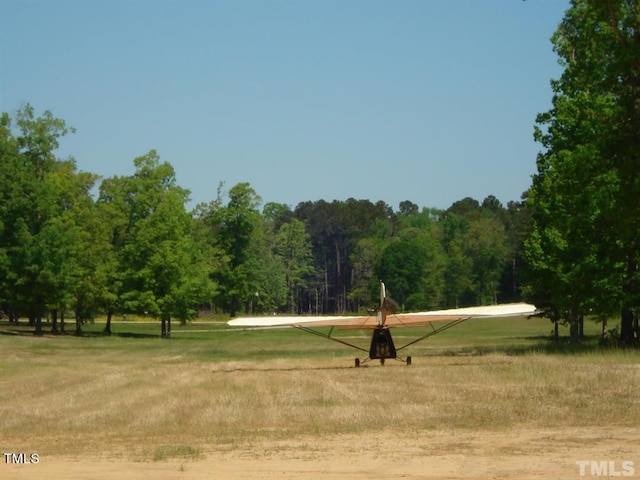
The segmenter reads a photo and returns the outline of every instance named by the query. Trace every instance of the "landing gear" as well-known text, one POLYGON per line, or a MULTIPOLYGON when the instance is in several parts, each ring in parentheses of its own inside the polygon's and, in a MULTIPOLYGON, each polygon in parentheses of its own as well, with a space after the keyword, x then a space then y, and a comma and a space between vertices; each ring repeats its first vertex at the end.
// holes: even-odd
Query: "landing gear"
MULTIPOLYGON (((362 363, 366 363, 370 360, 379 360, 381 365, 384 366, 386 359, 394 359, 403 362, 409 367, 412 363, 412 359, 409 355, 405 360, 397 356, 397 352, 389 328, 384 326, 379 326, 374 329, 371 339, 371 342, 369 352, 369 357, 365 359, 362 363)), ((359 358, 355 358, 355 367, 357 368, 361 366, 361 362, 359 358)))
MULTIPOLYGON (((355 368, 359 368, 361 365, 361 363, 366 363, 371 359, 369 358, 365 359, 364 362, 361 362, 360 358, 355 358, 354 360, 354 364, 355 368)), ((404 361, 407 367, 412 365, 412 360, 411 356, 408 356, 404 361)), ((385 364, 385 358, 380 358, 380 363, 383 367, 385 364)), ((396 359, 398 360, 403 361, 399 358, 396 359)))

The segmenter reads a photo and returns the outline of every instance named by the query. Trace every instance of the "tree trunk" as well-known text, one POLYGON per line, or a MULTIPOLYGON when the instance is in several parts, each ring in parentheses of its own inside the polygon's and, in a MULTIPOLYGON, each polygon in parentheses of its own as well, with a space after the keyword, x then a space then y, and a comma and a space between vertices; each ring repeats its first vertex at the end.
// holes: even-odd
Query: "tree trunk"
POLYGON ((42 324, 42 319, 40 315, 36 315, 32 320, 35 327, 35 331, 34 333, 39 336, 43 335, 42 324))
POLYGON ((570 339, 572 342, 576 342, 580 340, 579 331, 578 319, 572 315, 570 319, 570 339))
POLYGON ((342 283, 341 255, 339 245, 337 240, 334 240, 335 250, 336 265, 335 276, 335 282, 333 290, 335 298, 334 303, 334 308, 337 313, 343 313, 343 309, 341 303, 341 291, 340 287, 342 283))
POLYGON ((578 332, 580 340, 584 339, 584 315, 582 314, 580 314, 578 318, 578 326, 579 332, 578 332))
POLYGON ((82 334, 82 319, 80 314, 76 312, 75 317, 75 335, 77 336, 81 336, 82 334))
POLYGON ((580 315, 578 309, 578 303, 574 300, 572 304, 569 321, 570 327, 570 339, 572 342, 576 342, 580 340, 580 315))
POLYGON ((104 332, 107 335, 112 335, 111 324, 112 315, 113 313, 111 309, 108 309, 107 312, 106 322, 104 332))
POLYGON ((328 270, 328 266, 327 261, 325 256, 324 280, 324 292, 323 305, 323 309, 322 313, 325 314, 327 313, 329 306, 329 293, 328 270))
MULTIPOLYGON (((631 345, 634 340, 634 313, 632 307, 628 305, 623 306, 621 314, 621 321, 620 342, 624 345, 631 345)), ((626 302, 629 302, 629 299, 634 297, 638 289, 635 280, 634 282, 637 268, 634 254, 628 254, 627 259, 626 280, 623 286, 623 292, 626 302)))
POLYGON ((171 332, 171 318, 168 316, 162 315, 161 320, 161 337, 164 338, 170 338, 171 332))
POLYGON ((59 333, 58 324, 58 311, 54 309, 51 313, 52 326, 51 331, 54 335, 59 333))
POLYGON ((230 309, 229 313, 231 318, 237 317, 237 313, 239 309, 239 300, 240 300, 237 294, 233 293, 231 296, 230 301, 230 309))
POLYGON ((634 333, 633 329, 634 325, 634 317, 633 310, 629 307, 624 307, 621 313, 621 323, 620 340, 621 344, 626 345, 632 345, 634 338, 634 333))
POLYGON ((64 311, 60 313, 60 333, 63 334, 65 333, 65 320, 64 311))
POLYGON ((511 298, 516 298, 516 293, 518 289, 517 282, 517 254, 514 254, 514 256, 512 260, 512 291, 511 298))

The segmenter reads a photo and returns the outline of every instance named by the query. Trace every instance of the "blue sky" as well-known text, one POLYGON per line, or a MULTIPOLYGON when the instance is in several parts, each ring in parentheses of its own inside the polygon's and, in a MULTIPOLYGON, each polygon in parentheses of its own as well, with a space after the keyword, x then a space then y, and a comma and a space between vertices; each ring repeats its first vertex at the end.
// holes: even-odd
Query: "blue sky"
POLYGON ((133 159, 153 149, 175 167, 178 184, 191 191, 192 204, 214 200, 219 181, 228 187, 248 181, 265 202, 279 202, 295 207, 300 201, 361 199, 382 200, 395 208, 405 199, 424 207, 444 208, 468 195, 479 200, 493 194, 504 203, 517 199, 529 187, 539 146, 531 138, 536 114, 549 109, 552 95, 549 81, 562 73, 549 40, 569 5, 569 0, 222 0, 0 0, 0 111, 14 112, 28 101, 39 113, 48 109, 78 131, 62 140, 59 156, 74 156, 80 169, 105 176, 133 174, 133 159))

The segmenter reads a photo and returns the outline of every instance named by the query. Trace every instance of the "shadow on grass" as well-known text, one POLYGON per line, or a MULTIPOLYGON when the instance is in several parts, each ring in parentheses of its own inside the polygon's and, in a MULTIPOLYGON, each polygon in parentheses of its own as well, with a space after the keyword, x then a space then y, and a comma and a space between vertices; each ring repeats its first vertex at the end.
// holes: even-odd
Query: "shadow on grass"
POLYGON ((565 337, 557 339, 547 336, 525 337, 514 337, 514 340, 525 340, 527 344, 508 344, 485 346, 464 347, 448 349, 435 354, 441 356, 479 356, 489 354, 501 353, 510 356, 520 356, 536 354, 573 355, 578 354, 601 353, 621 351, 640 351, 640 345, 622 346, 615 341, 603 342, 600 336, 587 336, 579 341, 573 341, 565 337))
POLYGON ((41 334, 36 334, 35 327, 26 324, 22 325, 10 324, 0 324, 0 335, 27 337, 46 338, 71 337, 86 338, 105 338, 109 337, 120 338, 160 338, 160 334, 137 332, 118 332, 106 333, 103 331, 83 331, 77 334, 74 329, 54 332, 49 328, 44 328, 41 334))
MULTIPOLYGON (((349 366, 324 366, 320 365, 323 362, 319 362, 318 366, 291 366, 259 368, 247 367, 243 367, 215 370, 210 371, 213 374, 227 374, 251 372, 300 372, 327 371, 332 370, 336 371, 353 370, 357 370, 353 365, 349 366)), ((360 368, 368 368, 368 366, 361 366, 360 368)))
MULTIPOLYGON (((548 335, 496 338, 490 345, 441 346, 421 355, 414 352, 414 356, 478 356, 498 353, 510 356, 522 356, 536 354, 569 355, 612 353, 626 351, 640 352, 640 343, 629 346, 620 346, 614 337, 607 342, 602 342, 599 335, 590 335, 577 342, 571 340, 567 337, 561 337, 557 340, 548 335)), ((67 337, 90 338, 155 339, 162 338, 157 324, 126 325, 127 331, 114 331, 110 334, 103 332, 104 325, 87 324, 80 335, 76 335, 73 325, 64 332, 51 332, 51 324, 44 323, 42 335, 35 335, 35 327, 25 322, 16 325, 5 320, 0 320, 0 335, 37 338, 50 338, 67 337)), ((293 343, 290 348, 281 349, 269 344, 273 348, 259 349, 245 349, 242 342, 237 349, 232 349, 228 352, 220 350, 220 338, 216 337, 216 348, 197 354, 203 360, 217 360, 221 357, 239 360, 267 360, 275 358, 306 359, 318 358, 321 363, 327 353, 323 350, 304 350, 303 344, 293 343)), ((181 342, 191 342, 194 338, 179 336, 181 342)), ((205 336, 196 340, 212 341, 213 337, 205 336)), ((249 344, 259 340, 248 338, 249 344)), ((188 333, 190 332, 177 330, 176 333, 188 333)))
POLYGON ((97 337, 102 338, 106 337, 123 338, 143 338, 147 339, 154 338, 161 338, 160 334, 145 333, 137 332, 114 332, 110 333, 100 332, 84 332, 78 336, 92 338, 97 337))

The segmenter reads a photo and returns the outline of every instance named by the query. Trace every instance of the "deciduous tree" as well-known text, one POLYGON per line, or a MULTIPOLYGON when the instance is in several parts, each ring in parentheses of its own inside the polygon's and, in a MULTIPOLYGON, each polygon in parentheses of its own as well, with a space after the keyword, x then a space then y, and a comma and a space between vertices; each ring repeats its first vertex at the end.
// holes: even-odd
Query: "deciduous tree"
POLYGON ((538 116, 535 137, 545 148, 538 158, 536 175, 527 200, 533 216, 533 231, 527 242, 527 257, 531 270, 529 296, 554 315, 568 319, 573 337, 578 337, 580 320, 587 311, 604 316, 617 309, 621 314, 621 341, 631 343, 634 337, 634 312, 639 303, 640 287, 638 267, 640 242, 640 183, 638 179, 640 151, 640 16, 636 2, 621 0, 573 0, 551 41, 564 69, 560 79, 552 81, 553 109, 538 116))

